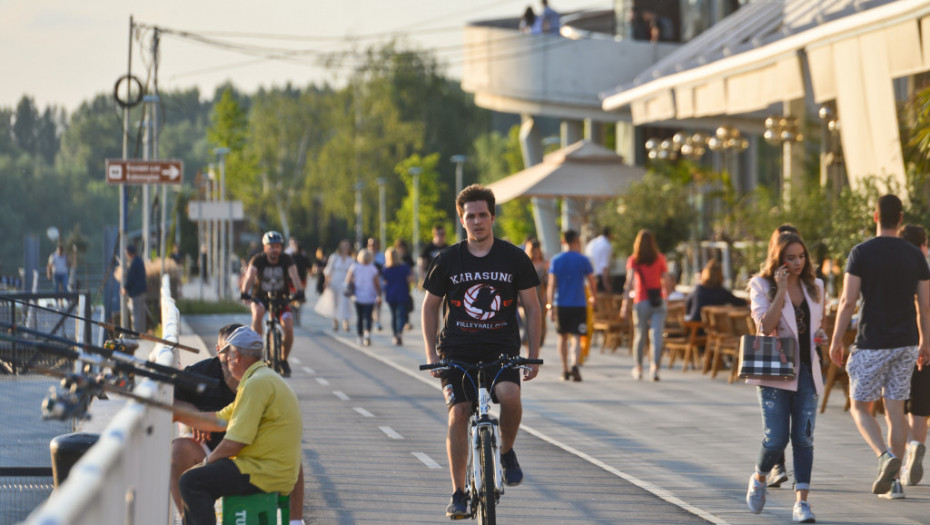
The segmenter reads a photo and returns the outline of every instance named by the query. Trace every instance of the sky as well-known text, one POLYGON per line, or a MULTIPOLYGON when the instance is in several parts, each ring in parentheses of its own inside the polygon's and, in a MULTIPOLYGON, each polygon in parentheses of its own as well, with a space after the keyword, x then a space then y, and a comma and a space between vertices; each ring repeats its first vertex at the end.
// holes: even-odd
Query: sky
MULTIPOLYGON (((539 13, 539 0, 272 0, 264 3, 253 0, 85 0, 0 0, 0 107, 14 107, 25 93, 32 97, 41 109, 51 104, 73 111, 80 103, 100 93, 111 93, 118 78, 127 72, 130 15, 139 25, 186 32, 231 44, 302 51, 301 57, 290 61, 273 60, 222 49, 167 32, 162 35, 158 86, 164 91, 199 86, 202 98, 210 97, 217 86, 229 81, 244 92, 252 92, 261 87, 281 86, 289 82, 296 86, 327 82, 339 85, 345 73, 328 71, 314 62, 317 54, 372 44, 371 35, 402 33, 419 48, 436 50, 438 58, 449 63, 448 74, 460 77, 464 26, 471 21, 520 16, 529 4, 539 13), (279 38, 258 38, 263 35, 273 35, 279 38)), ((613 0, 550 0, 550 5, 561 12, 612 8, 613 0)), ((144 80, 144 61, 150 61, 151 53, 142 53, 138 39, 133 41, 133 72, 144 80)), ((151 29, 137 32, 146 48, 151 45, 151 29)))

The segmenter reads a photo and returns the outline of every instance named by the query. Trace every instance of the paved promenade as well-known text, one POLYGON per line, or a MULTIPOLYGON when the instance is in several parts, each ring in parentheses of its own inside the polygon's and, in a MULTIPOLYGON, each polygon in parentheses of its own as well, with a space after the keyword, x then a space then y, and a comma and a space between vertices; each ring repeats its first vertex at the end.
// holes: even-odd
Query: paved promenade
MULTIPOLYGON (((714 380, 698 372, 662 369, 661 382, 635 381, 628 372, 634 361, 624 347, 614 354, 601 354, 596 347, 582 369, 583 383, 560 382, 555 333, 549 332, 541 355, 548 361, 539 378, 525 385, 524 435, 532 435, 561 450, 557 456, 587 462, 606 475, 632 484, 709 522, 743 524, 790 522, 794 496, 789 484, 779 489, 771 489, 765 510, 758 516, 749 513, 744 502, 747 481, 755 460, 761 438, 761 423, 754 388, 743 384, 727 384, 723 375, 714 380)), ((887 501, 869 493, 877 463, 858 433, 848 413, 844 412, 842 390, 833 391, 826 413, 818 415, 811 502, 819 523, 894 524, 930 523, 930 479, 917 487, 905 487, 906 500, 887 501)), ((333 332, 329 321, 313 314, 308 307, 303 314, 302 326, 297 328, 295 354, 306 368, 313 371, 315 355, 300 348, 301 340, 366 356, 396 370, 410 381, 423 381, 434 387, 439 404, 438 382, 415 369, 424 360, 417 320, 413 331, 405 334, 403 347, 391 346, 389 331, 374 332, 372 347, 357 347, 354 333, 333 332)), ((247 320, 247 316, 210 316, 192 320, 206 333, 225 322, 247 320)), ((327 502, 317 499, 312 481, 308 481, 308 519, 325 513, 327 502)), ((303 419, 320 421, 332 416, 322 401, 318 407, 311 403, 303 419)), ((631 498, 629 508, 634 514, 648 513, 649 498, 631 498)), ((586 481, 568 477, 551 490, 568 490, 586 481)), ((577 497, 604 498, 595 484, 587 486, 577 497)), ((434 440, 442 440, 442 421, 431 432, 434 440)), ((432 455, 444 471, 447 465, 442 453, 432 455)), ((305 458, 314 454, 312 441, 305 443, 305 458)), ((324 519, 318 523, 341 522, 324 519)))

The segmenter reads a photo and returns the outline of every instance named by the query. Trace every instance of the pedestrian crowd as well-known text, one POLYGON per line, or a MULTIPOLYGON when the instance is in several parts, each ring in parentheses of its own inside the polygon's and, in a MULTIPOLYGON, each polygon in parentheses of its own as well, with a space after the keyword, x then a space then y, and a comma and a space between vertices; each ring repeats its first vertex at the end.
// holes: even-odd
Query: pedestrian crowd
MULTIPOLYGON (((502 352, 538 358, 545 320, 555 323, 562 381, 582 382, 582 338, 591 337, 591 311, 598 306, 598 296, 619 290, 622 301, 613 315, 632 324, 633 378, 658 381, 670 297, 676 281, 652 231, 637 232, 621 285, 612 281, 613 243, 606 227, 585 245, 576 230, 563 231, 561 252, 547 260, 538 240, 529 238, 519 247, 493 236, 494 196, 487 188, 474 184, 461 193, 455 203, 467 237, 449 246, 443 225, 433 225, 431 241, 413 258, 405 242, 400 239, 383 252, 375 238, 355 253, 346 239, 328 258, 320 249, 311 260, 295 241, 290 252, 276 255, 284 241, 273 231, 264 251, 253 256, 246 282, 287 281, 292 293, 303 290, 311 277, 317 276, 315 311, 331 319, 333 332, 349 332, 353 306, 358 345, 370 346, 372 331, 381 329, 381 305, 388 304, 393 345, 401 345, 414 308, 411 287, 422 287, 425 298, 419 307, 427 362, 447 358, 480 361, 502 352)), ((874 215, 877 236, 855 246, 849 253, 837 310, 831 313, 823 281, 817 277, 803 234, 788 223, 773 230, 763 265, 748 281, 748 310, 759 339, 778 338, 780 351, 792 370, 789 376, 746 375, 748 383, 756 387, 762 426, 759 450, 746 493, 746 504, 753 514, 763 511, 768 490, 789 481, 785 450, 791 442, 795 522, 812 523, 816 519, 809 499, 813 484, 817 400, 824 394, 823 370, 831 362, 849 373, 852 419, 877 459, 877 474, 870 491, 886 499, 904 499, 904 488, 921 482, 930 400, 930 276, 927 260, 927 234, 921 226, 903 225, 903 204, 895 195, 880 197, 874 215), (874 414, 881 401, 888 429, 885 436, 874 414), (842 341, 850 326, 856 330, 855 342, 847 349, 842 341)), ((231 449, 216 432, 244 426, 236 417, 243 381, 257 374, 254 351, 261 348, 261 308, 253 305, 253 328, 224 327, 217 344, 219 358, 197 365, 202 372, 223 379, 216 391, 178 398, 200 410, 217 411, 214 416, 189 421, 196 430, 175 442, 172 454, 172 494, 185 515, 203 512, 203 503, 224 489, 242 493, 294 487, 294 498, 302 498, 294 484, 302 469, 287 468, 287 475, 250 484, 247 469, 265 472, 263 465, 238 460, 203 472, 190 469, 206 458, 218 462, 231 449), (227 364, 227 356, 235 356, 235 367, 227 364)), ((465 430, 472 400, 459 375, 443 373, 443 394, 449 410, 447 448, 454 492, 445 513, 454 520, 468 515, 464 486, 465 430)), ((503 370, 493 393, 501 408, 501 462, 506 485, 518 485, 524 477, 513 448, 520 419, 520 384, 539 373, 536 367, 526 371, 503 370)), ((747 306, 747 302, 724 288, 721 262, 713 257, 702 270, 697 284, 683 300, 686 320, 700 320, 702 308, 719 305, 747 306)), ((279 389, 266 378, 264 388, 279 389)))

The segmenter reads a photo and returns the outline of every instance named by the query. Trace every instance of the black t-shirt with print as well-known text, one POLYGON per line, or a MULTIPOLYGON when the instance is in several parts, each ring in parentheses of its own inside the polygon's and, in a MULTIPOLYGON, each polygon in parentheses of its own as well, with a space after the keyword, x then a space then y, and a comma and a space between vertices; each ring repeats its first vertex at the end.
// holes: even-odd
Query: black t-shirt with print
POLYGON ((257 297, 261 298, 267 295, 281 295, 289 293, 291 284, 288 272, 289 267, 295 264, 292 257, 284 252, 279 255, 277 263, 272 264, 268 259, 266 253, 259 253, 252 258, 250 265, 254 266, 258 271, 258 283, 257 292, 252 294, 258 293, 257 297))
POLYGON ((516 314, 518 291, 535 288, 540 282, 532 262, 523 250, 503 240, 495 239, 491 249, 484 257, 475 257, 467 250, 467 241, 459 242, 440 252, 428 269, 423 287, 432 294, 443 298, 443 323, 437 346, 440 354, 449 358, 471 358, 490 359, 502 353, 517 355, 520 349, 520 337, 516 314))

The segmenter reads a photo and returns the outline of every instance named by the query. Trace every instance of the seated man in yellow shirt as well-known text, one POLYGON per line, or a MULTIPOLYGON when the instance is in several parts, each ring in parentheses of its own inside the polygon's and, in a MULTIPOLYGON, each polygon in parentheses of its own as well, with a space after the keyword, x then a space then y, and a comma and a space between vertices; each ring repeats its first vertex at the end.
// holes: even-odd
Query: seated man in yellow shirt
POLYGON ((230 373, 240 381, 234 402, 212 416, 203 412, 201 418, 178 415, 177 419, 201 430, 226 432, 225 437, 206 458, 203 465, 186 471, 180 478, 179 484, 184 510, 184 525, 215 525, 214 502, 220 497, 230 495, 247 495, 262 492, 274 492, 289 494, 295 485, 300 465, 301 430, 302 426, 297 397, 280 376, 268 368, 262 360, 262 341, 260 336, 248 327, 239 327, 226 340, 226 344, 217 354, 228 352, 227 362, 230 373))

